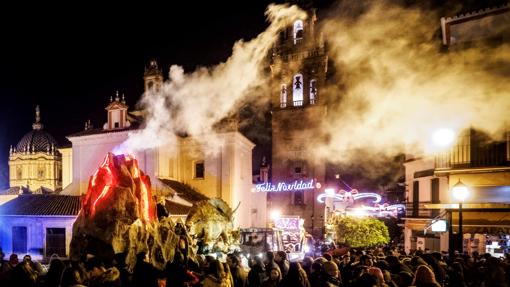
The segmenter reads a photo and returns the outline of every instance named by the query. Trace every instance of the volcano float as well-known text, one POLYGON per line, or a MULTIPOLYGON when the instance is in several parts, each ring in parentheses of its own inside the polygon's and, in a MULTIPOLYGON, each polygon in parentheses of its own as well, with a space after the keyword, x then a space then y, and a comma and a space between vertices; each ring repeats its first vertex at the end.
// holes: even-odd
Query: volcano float
POLYGON ((162 267, 168 260, 172 260, 180 234, 175 233, 175 225, 170 218, 164 218, 158 221, 155 205, 151 192, 150 178, 139 169, 137 160, 132 155, 116 155, 108 153, 96 172, 90 178, 87 193, 84 198, 82 208, 73 227, 73 234, 70 253, 72 259, 80 259, 89 254, 110 260, 115 253, 127 253, 126 262, 130 267, 134 266, 136 254, 143 251, 148 254, 150 262, 155 266, 162 267))

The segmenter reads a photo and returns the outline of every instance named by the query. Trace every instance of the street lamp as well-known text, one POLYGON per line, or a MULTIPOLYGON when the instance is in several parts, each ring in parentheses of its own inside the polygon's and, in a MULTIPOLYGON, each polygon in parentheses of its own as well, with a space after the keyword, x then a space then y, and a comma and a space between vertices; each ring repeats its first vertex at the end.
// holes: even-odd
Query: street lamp
POLYGON ((455 199, 459 202, 459 233, 460 241, 459 239, 460 244, 459 247, 461 255, 463 252, 463 240, 462 219, 462 205, 464 201, 469 195, 469 191, 468 187, 459 180, 452 188, 452 194, 455 199))

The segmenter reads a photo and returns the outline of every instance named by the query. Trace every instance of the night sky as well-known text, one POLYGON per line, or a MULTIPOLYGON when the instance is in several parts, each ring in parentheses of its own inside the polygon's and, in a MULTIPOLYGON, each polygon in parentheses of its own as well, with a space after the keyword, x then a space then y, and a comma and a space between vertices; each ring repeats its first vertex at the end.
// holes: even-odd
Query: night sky
MULTIPOLYGON (((0 189, 8 186, 8 173, 7 160, 10 145, 16 145, 23 135, 31 130, 34 117, 35 106, 40 104, 42 121, 46 130, 52 134, 62 146, 68 143, 64 136, 83 130, 85 121, 90 119, 95 127, 101 127, 106 120, 105 108, 116 89, 125 94, 128 105, 133 107, 143 92, 143 76, 144 68, 152 58, 157 60, 166 78, 170 64, 182 65, 188 73, 198 66, 211 66, 226 60, 231 53, 234 42, 240 39, 250 40, 268 27, 263 13, 269 3, 281 3, 285 1, 255 0, 237 1, 166 1, 166 4, 145 2, 136 4, 100 5, 93 5, 86 2, 74 6, 24 3, 17 6, 0 6, 0 168, 0 189)), ((320 9, 331 5, 331 0, 297 2, 314 2, 320 9)), ((474 0, 468 2, 481 3, 474 0)))
POLYGON ((93 6, 55 7, 47 6, 1 7, 0 12, 0 29, 2 51, 0 55, 0 94, 2 100, 0 114, 0 187, 8 186, 7 162, 9 146, 17 143, 24 134, 32 129, 35 105, 40 104, 42 121, 46 128, 61 144, 66 144, 65 136, 83 129, 85 120, 90 119, 95 127, 101 127, 106 120, 105 108, 116 89, 125 94, 128 105, 133 107, 143 92, 143 76, 144 68, 150 59, 156 59, 163 71, 166 78, 170 64, 182 65, 189 72, 200 66, 210 66, 226 60, 231 53, 233 43, 239 39, 249 40, 264 30, 266 26, 264 11, 267 5, 275 1, 252 0, 229 3, 218 1, 188 2, 176 4, 170 0, 166 6, 154 3, 128 4, 112 7, 93 6))

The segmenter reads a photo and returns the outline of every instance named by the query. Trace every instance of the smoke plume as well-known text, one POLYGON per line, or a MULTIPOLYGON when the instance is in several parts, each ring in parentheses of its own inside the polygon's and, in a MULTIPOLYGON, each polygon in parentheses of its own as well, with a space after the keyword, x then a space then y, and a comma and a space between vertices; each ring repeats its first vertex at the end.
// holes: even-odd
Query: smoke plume
POLYGON ((274 43, 280 30, 297 18, 306 18, 306 14, 296 6, 280 5, 270 5, 266 11, 267 18, 270 23, 269 27, 255 38, 247 42, 239 41, 234 45, 232 54, 227 61, 216 66, 207 68, 200 68, 189 74, 185 73, 182 67, 174 65, 170 68, 169 79, 163 86, 160 92, 147 92, 140 101, 148 114, 145 128, 130 135, 129 139, 124 144, 124 149, 131 150, 149 149, 176 141, 176 134, 184 133, 192 136, 196 136, 196 140, 203 141, 212 149, 208 152, 213 152, 219 143, 213 131, 216 124, 234 112, 248 102, 254 103, 250 98, 254 93, 256 89, 261 88, 266 81, 263 71, 269 50, 274 43))
MULTIPOLYGON (((434 131, 441 128, 449 128, 457 133, 466 128, 472 127, 481 129, 496 137, 501 135, 510 106, 509 92, 510 88, 510 50, 508 44, 495 47, 480 44, 469 47, 461 44, 447 49, 441 46, 440 15, 432 11, 416 7, 406 8, 386 2, 372 1, 372 5, 364 6, 344 4, 329 13, 322 25, 322 31, 330 46, 329 55, 337 71, 336 76, 323 94, 329 94, 328 118, 321 127, 331 140, 320 149, 322 157, 339 161, 351 161, 357 150, 369 151, 374 154, 392 155, 398 152, 425 153, 435 152, 431 140, 434 131)), ((507 32, 510 21, 505 21, 507 32)), ((473 29, 484 29, 487 27, 473 27, 473 29)))
MULTIPOLYGON (((385 1, 366 1, 372 4, 359 5, 360 1, 344 1, 341 5, 329 11, 319 20, 320 28, 328 45, 329 60, 336 71, 325 87, 320 87, 319 97, 325 97, 328 104, 328 113, 321 125, 304 131, 312 138, 318 134, 327 134, 327 140, 319 144, 313 140, 314 156, 334 162, 352 162, 358 156, 375 159, 369 155, 381 155, 386 159, 399 152, 416 153, 429 153, 434 151, 431 142, 432 133, 439 128, 449 128, 458 133, 469 127, 481 128, 496 137, 502 133, 510 106, 510 64, 510 49, 508 43, 495 46, 480 44, 451 46, 448 50, 441 44, 440 17, 445 16, 432 10, 416 7, 404 7, 385 1)), ((251 101, 255 92, 268 85, 269 80, 261 71, 267 64, 268 51, 274 43, 280 30, 299 18, 304 19, 307 15, 295 6, 270 5, 266 13, 271 25, 255 39, 247 42, 239 41, 234 45, 232 56, 225 62, 214 67, 198 69, 186 74, 180 66, 171 66, 168 80, 159 93, 147 92, 141 102, 147 113, 146 128, 130 135, 125 145, 130 150, 151 148, 174 142, 178 133, 185 133, 207 142, 213 148, 216 138, 210 133, 217 123, 251 101), (207 133, 208 138, 200 138, 207 133)), ((265 93, 264 99, 269 100, 270 93, 265 93)))

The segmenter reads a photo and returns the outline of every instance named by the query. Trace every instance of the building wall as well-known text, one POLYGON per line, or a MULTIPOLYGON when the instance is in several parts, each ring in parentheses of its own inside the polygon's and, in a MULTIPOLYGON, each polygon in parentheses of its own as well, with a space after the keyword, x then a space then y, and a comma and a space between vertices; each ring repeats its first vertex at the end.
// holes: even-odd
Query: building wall
MULTIPOLYGON (((237 208, 235 219, 235 225, 245 227, 251 225, 250 219, 252 182, 251 178, 252 162, 252 150, 254 146, 251 142, 238 132, 230 132, 216 135, 210 140, 206 146, 190 138, 183 139, 180 146, 180 152, 175 160, 169 159, 159 160, 169 164, 163 166, 173 170, 173 175, 177 180, 189 185, 200 191, 205 195, 212 198, 217 197, 222 199, 230 205, 233 209, 237 208), (204 178, 199 178, 195 177, 195 165, 197 162, 204 163, 204 178), (172 168, 177 163, 177 172, 172 168), (211 151, 210 146, 215 146, 211 151), (212 145, 211 142, 216 142, 212 145)), ((169 172, 168 176, 172 178, 169 172)))
MULTIPOLYGON (((325 137, 320 134, 320 125, 327 115, 326 98, 325 92, 322 88, 326 80, 327 64, 327 55, 320 35, 314 31, 314 27, 317 20, 313 11, 310 11, 308 19, 303 20, 303 29, 302 38, 298 39, 294 37, 295 23, 283 30, 279 41, 273 50, 271 68, 273 85, 272 102, 272 183, 284 182, 289 183, 299 180, 307 180, 314 179, 314 183, 319 182, 324 186, 326 178, 326 161, 317 161, 315 143, 324 141, 325 137), (303 102, 293 102, 296 75, 301 75, 303 102), (316 95, 313 100, 310 95, 311 80, 315 80, 316 95), (282 85, 286 86, 286 101, 284 105, 281 100, 282 85)), ((267 194, 268 201, 267 214, 274 210, 280 211, 282 215, 299 216, 304 219, 304 226, 309 233, 319 236, 323 233, 324 223, 324 204, 318 203, 316 199, 323 190, 316 189, 303 191, 303 203, 296 202, 302 192, 280 192, 267 194)))
POLYGON ((41 187, 45 187, 54 191, 62 188, 61 179, 61 159, 60 155, 39 152, 37 153, 12 153, 9 158, 9 183, 11 187, 24 186, 24 187, 29 186, 31 190, 35 190, 41 187), (18 172, 21 168, 21 177, 19 177, 18 172), (39 171, 44 171, 41 177, 39 171))
POLYGON ((73 153, 72 152, 72 148, 68 147, 70 148, 63 148, 59 149, 60 154, 61 152, 62 158, 62 187, 64 188, 68 186, 68 185, 72 183, 73 173, 72 157, 73 153))
MULTIPOLYGON (((66 246, 66 254, 69 255, 69 247, 72 236, 72 226, 77 216, 49 216, 45 217, 41 216, 0 216, 0 245, 7 258, 12 252, 12 227, 17 226, 22 226, 27 227, 27 250, 34 260, 42 260, 46 252, 46 228, 65 228, 66 246)), ((21 257, 26 254, 17 254, 21 257)))
POLYGON ((432 180, 435 179, 439 180, 439 203, 444 203, 449 202, 448 179, 444 177, 438 177, 435 173, 435 159, 432 155, 427 157, 410 158, 404 163, 405 169, 405 179, 407 199, 408 205, 407 204, 406 219, 404 225, 404 249, 408 252, 421 246, 422 249, 429 248, 427 249, 444 251, 448 250, 448 233, 432 233, 429 228, 426 235, 424 231, 431 223, 433 218, 440 212, 424 209, 424 205, 432 202, 432 180), (413 190, 415 186, 414 182, 418 182, 419 193, 418 191, 419 209, 415 214, 413 211, 414 194, 413 190), (424 243, 421 245, 418 242, 424 243))
MULTIPOLYGON (((473 130, 468 130, 461 133, 457 142, 450 150, 431 157, 408 160, 405 164, 406 174, 406 187, 408 194, 408 208, 412 206, 414 200, 413 196, 414 182, 419 182, 419 209, 417 214, 412 214, 408 209, 405 225, 405 247, 408 252, 412 247, 417 238, 431 223, 436 214, 442 215, 442 219, 446 219, 448 211, 436 209, 434 214, 432 209, 428 209, 423 206, 431 201, 431 186, 430 181, 435 178, 439 179, 439 192, 440 202, 446 209, 453 208, 452 219, 449 223, 452 227, 455 234, 458 230, 458 212, 455 211, 457 207, 445 207, 458 202, 453 197, 452 188, 460 181, 470 189, 470 194, 464 203, 487 204, 493 203, 498 204, 510 203, 510 166, 504 161, 508 158, 507 143, 494 142, 489 145, 480 145, 477 140, 484 136, 473 130)), ((492 213, 490 208, 483 211, 474 211, 464 207, 463 212, 464 236, 472 229, 476 233, 482 230, 488 230, 492 227, 506 226, 507 212, 492 213)), ((428 236, 439 237, 440 249, 445 252, 449 247, 448 232, 433 234, 428 230, 428 236)))
MULTIPOLYGON (((191 186, 205 195, 212 198, 218 197, 224 200, 233 208, 239 207, 236 216, 236 224, 247 227, 251 224, 250 210, 252 183, 251 179, 253 143, 237 132, 216 134, 209 140, 199 142, 190 138, 178 138, 178 144, 159 147, 153 150, 148 150, 134 153, 141 169, 155 182, 156 177, 176 180, 191 186), (203 179, 195 177, 195 166, 196 162, 203 162, 205 167, 203 179)), ((110 133, 68 138, 73 143, 73 185, 66 189, 65 194, 82 194, 86 193, 90 176, 95 172, 105 155, 126 140, 128 131, 110 133)))
MULTIPOLYGON (((97 169, 107 154, 113 150, 127 139, 129 131, 123 131, 119 132, 105 133, 76 137, 67 137, 72 143, 72 163, 71 170, 65 171, 73 174, 72 185, 70 185, 64 190, 64 194, 75 195, 85 194, 87 191, 89 179, 97 169)), ((154 175, 154 163, 153 152, 149 150, 135 152, 134 154, 139 164, 140 169, 151 177, 154 175)))

